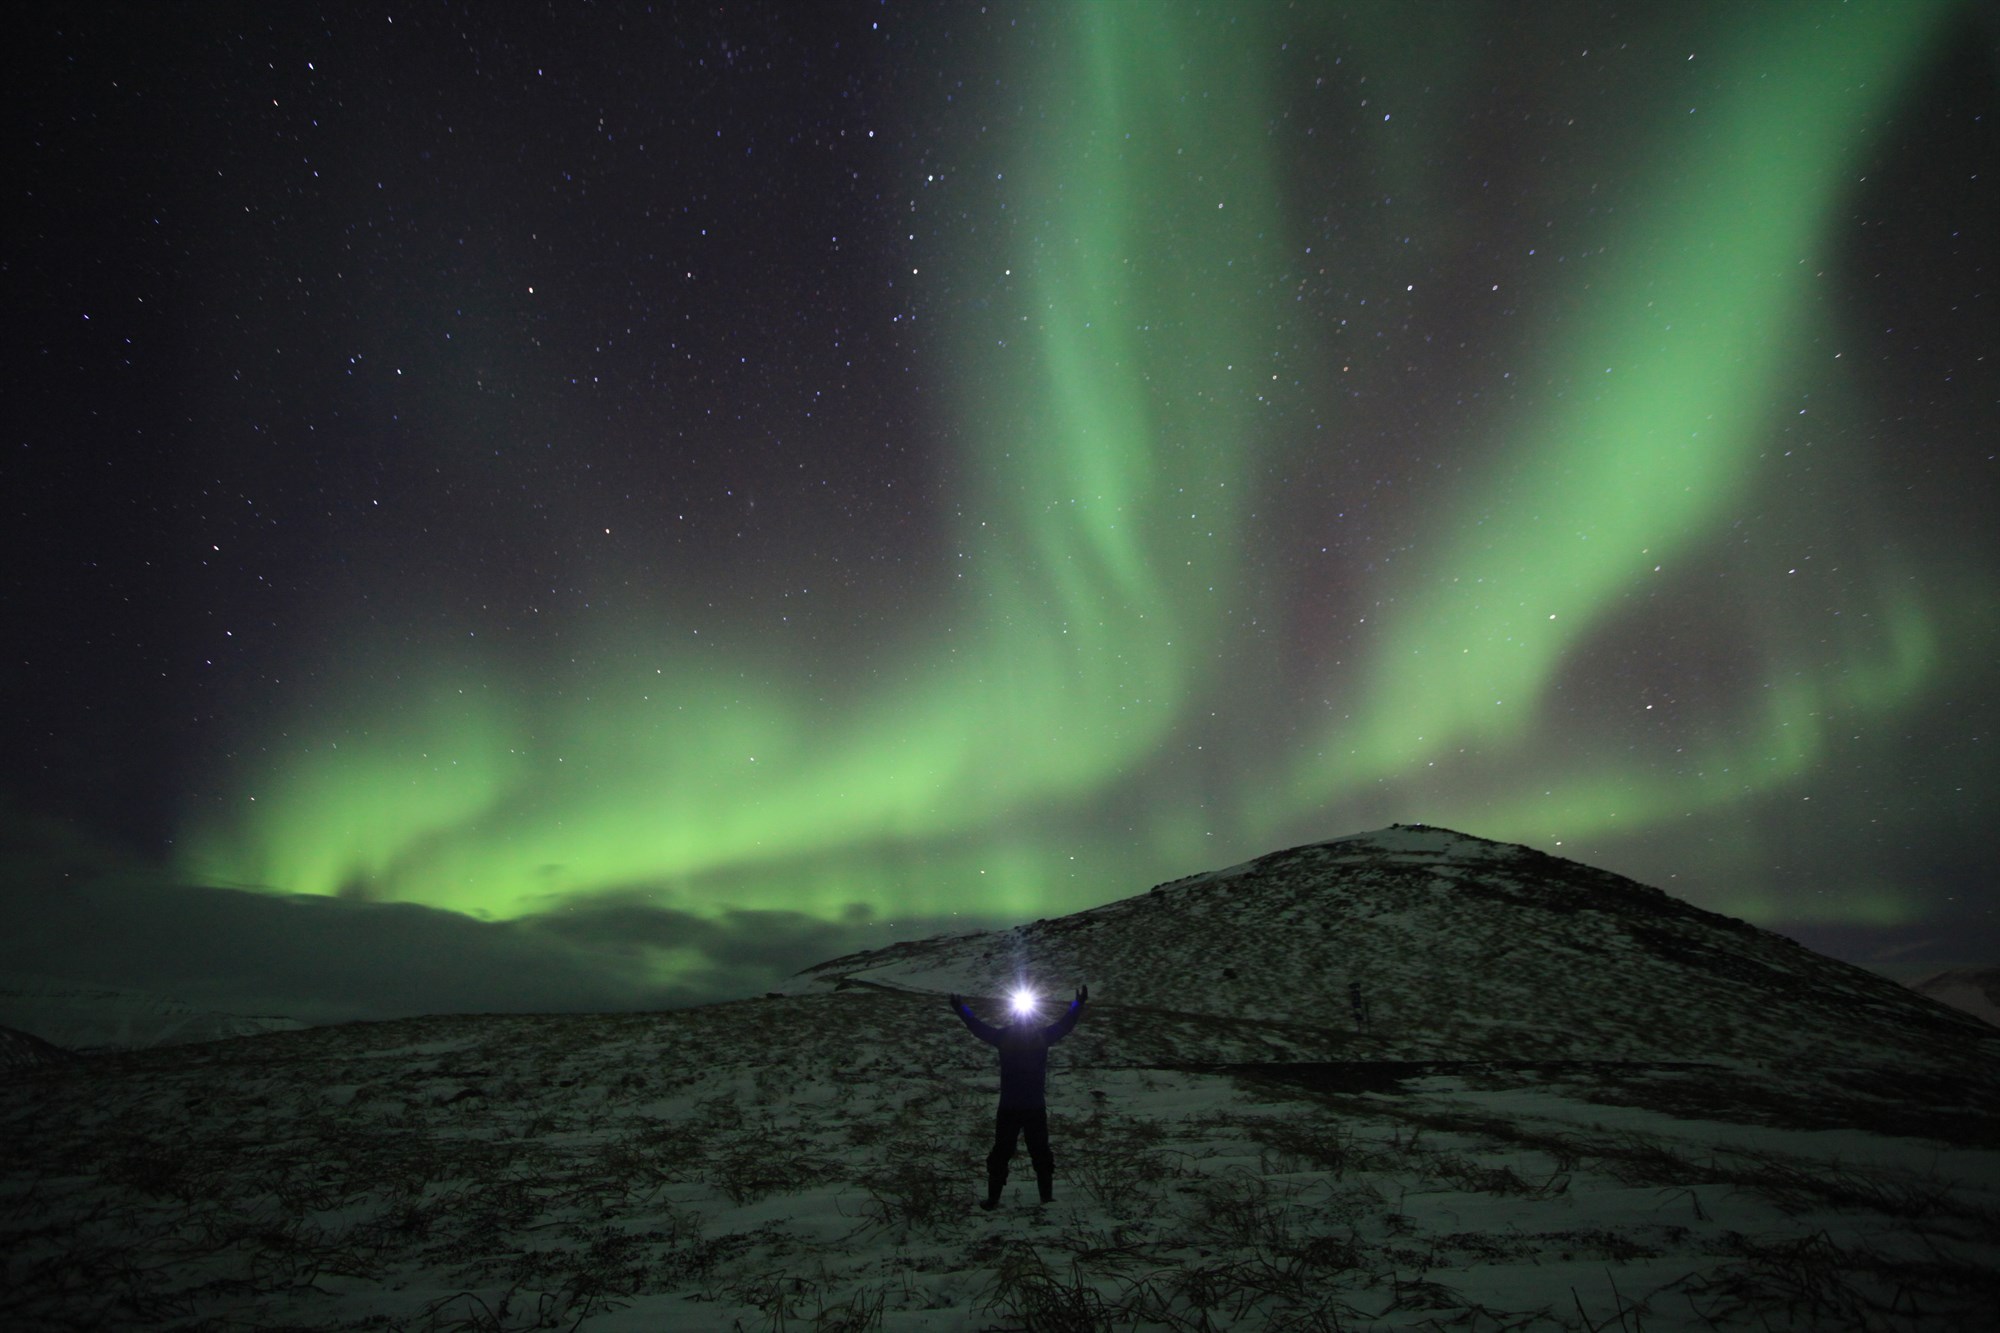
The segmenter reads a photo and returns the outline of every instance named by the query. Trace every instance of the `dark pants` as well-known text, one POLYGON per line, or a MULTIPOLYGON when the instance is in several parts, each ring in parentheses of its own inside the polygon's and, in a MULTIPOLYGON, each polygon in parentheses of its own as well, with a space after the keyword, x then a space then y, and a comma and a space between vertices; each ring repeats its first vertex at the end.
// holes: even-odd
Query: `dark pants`
POLYGON ((1049 1145, 1046 1108, 1001 1108, 997 1111, 994 1146, 988 1157, 988 1197, 997 1200, 1008 1177, 1008 1165, 1015 1152, 1018 1140, 1025 1133, 1029 1155, 1035 1171, 1041 1198, 1046 1201, 1052 1198, 1053 1157, 1049 1145))

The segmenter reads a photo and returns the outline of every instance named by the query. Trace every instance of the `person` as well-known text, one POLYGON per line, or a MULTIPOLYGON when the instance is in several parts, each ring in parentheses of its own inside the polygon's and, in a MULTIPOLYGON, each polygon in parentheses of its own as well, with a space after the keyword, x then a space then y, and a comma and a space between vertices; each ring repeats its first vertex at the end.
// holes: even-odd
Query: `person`
POLYGON ((987 1159, 988 1190, 981 1207, 990 1211, 997 1206, 1018 1141, 1024 1134, 1037 1179, 1040 1203, 1053 1202, 1053 1156, 1049 1145, 1046 1103, 1047 1048, 1069 1034, 1078 1022, 1087 999, 1087 986, 1080 986, 1063 1017, 1045 1027, 1037 1025, 1038 1015, 1030 997, 1016 998, 1013 1022, 1001 1029, 981 1021, 957 993, 950 996, 951 1007, 976 1037, 999 1050, 1000 1090, 993 1147, 987 1159))

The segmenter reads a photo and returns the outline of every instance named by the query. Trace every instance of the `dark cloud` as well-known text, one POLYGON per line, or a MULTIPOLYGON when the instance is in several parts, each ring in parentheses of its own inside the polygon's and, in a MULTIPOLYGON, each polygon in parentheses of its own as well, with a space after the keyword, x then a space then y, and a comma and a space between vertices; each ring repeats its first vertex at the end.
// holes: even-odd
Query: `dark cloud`
MULTIPOLYGON (((832 921, 801 912, 733 910, 710 917, 634 900, 592 901, 517 921, 493 922, 411 904, 272 894, 152 881, 137 875, 54 873, 45 861, 14 864, 0 898, 0 972, 31 973, 102 986, 153 992, 231 1012, 283 1013, 312 1023, 446 1012, 611 1011, 678 1007, 757 994, 813 963, 891 941, 887 928, 857 904, 832 921), (672 972, 654 966, 665 955, 673 958, 672 972)), ((899 922, 895 937, 911 938, 969 926, 956 919, 950 923, 899 922)))
POLYGON ((882 941, 869 912, 856 919, 850 914, 836 922, 797 911, 729 909, 713 916, 627 902, 602 903, 585 900, 574 907, 525 920, 529 928, 593 950, 617 952, 648 949, 697 951, 716 964, 789 974, 819 961, 882 941))
POLYGON ((221 1009, 285 1013, 312 1022, 429 1012, 640 1007, 652 1000, 635 968, 521 929, 406 904, 375 904, 338 899, 270 896, 236 890, 105 878, 83 883, 18 885, 0 901, 0 967, 164 994, 221 1009))
POLYGON ((870 903, 848 902, 831 918, 794 910, 732 909, 700 914, 654 899, 653 891, 637 889, 618 893, 581 896, 553 911, 521 920, 524 931, 556 938, 593 954, 625 955, 674 954, 678 991, 703 1000, 757 993, 817 963, 897 941, 1009 924, 964 917, 882 921, 870 903))

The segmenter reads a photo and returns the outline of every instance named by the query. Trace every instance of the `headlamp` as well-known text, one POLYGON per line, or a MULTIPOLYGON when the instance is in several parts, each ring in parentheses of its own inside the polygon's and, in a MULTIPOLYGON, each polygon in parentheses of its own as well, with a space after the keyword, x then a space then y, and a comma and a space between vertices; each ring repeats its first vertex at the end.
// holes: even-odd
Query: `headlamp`
POLYGON ((1024 987, 1014 991, 1011 1000, 1011 1009, 1016 1016, 1028 1016, 1034 1014, 1038 1007, 1036 995, 1032 989, 1024 987))

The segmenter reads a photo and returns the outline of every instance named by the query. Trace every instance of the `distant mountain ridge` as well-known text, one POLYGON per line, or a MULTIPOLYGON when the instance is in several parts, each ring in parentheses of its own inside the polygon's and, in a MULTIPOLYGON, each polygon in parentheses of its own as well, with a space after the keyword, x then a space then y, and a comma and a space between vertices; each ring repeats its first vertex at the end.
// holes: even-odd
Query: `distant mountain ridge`
POLYGON ((1915 983, 1913 989, 1951 1007, 1958 1009, 2000 1028, 2000 967, 1987 968, 1951 970, 1915 983))
POLYGON ((829 961, 800 973, 793 990, 858 985, 996 996, 1020 977, 1059 995, 1081 980, 1108 1002, 1233 1021, 1260 1021, 1272 1053, 1308 1060, 1717 1060, 1768 1067, 1807 1061, 1823 1066, 1947 1070, 1996 1065, 2000 1032, 1881 976, 1812 952, 1795 941, 1614 874, 1525 848, 1422 825, 1399 826, 1275 852, 1237 866, 1190 876, 1097 908, 1008 930, 909 942, 829 961))
POLYGON ((19 974, 0 978, 0 1028, 10 1028, 67 1051, 125 1050, 208 1041, 303 1028, 306 1024, 285 1016, 237 1014, 205 1009, 170 997, 19 974))

